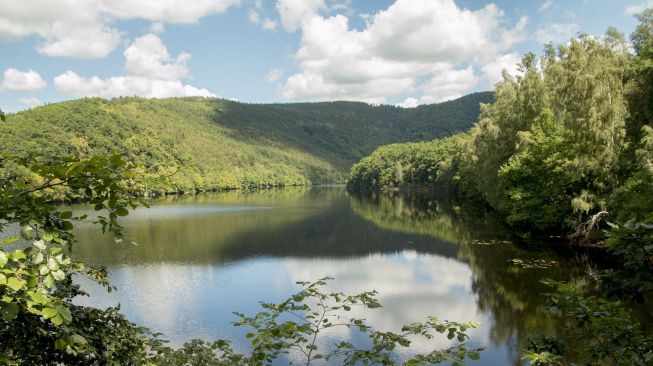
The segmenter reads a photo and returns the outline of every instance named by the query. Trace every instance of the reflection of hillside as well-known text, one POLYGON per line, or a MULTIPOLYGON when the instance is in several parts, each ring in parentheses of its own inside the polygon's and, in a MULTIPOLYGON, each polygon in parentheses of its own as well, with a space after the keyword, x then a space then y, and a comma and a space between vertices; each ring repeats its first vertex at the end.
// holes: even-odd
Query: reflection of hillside
POLYGON ((80 242, 93 244, 76 247, 75 253, 89 261, 99 261, 104 265, 156 263, 163 262, 213 264, 258 256, 299 257, 343 257, 360 256, 375 252, 394 252, 407 249, 455 257, 457 248, 436 238, 381 230, 352 212, 343 189, 335 188, 315 188, 310 190, 300 189, 262 191, 247 195, 232 193, 177 199, 170 199, 158 202, 149 209, 136 211, 125 224, 125 233, 128 238, 124 243, 116 244, 108 237, 97 235, 95 230, 82 230, 77 234, 80 242), (235 209, 231 212, 211 212, 212 208, 222 208, 230 205, 235 209), (139 244, 132 246, 131 240, 139 244), (198 210, 202 214, 192 214, 198 210))
POLYGON ((351 200, 351 206, 357 214, 381 228, 404 233, 427 235, 453 243, 461 243, 474 239, 493 239, 504 238, 499 221, 492 215, 472 207, 462 207, 454 206, 448 198, 428 193, 421 193, 405 194, 394 192, 374 193, 362 196, 354 195, 351 200))

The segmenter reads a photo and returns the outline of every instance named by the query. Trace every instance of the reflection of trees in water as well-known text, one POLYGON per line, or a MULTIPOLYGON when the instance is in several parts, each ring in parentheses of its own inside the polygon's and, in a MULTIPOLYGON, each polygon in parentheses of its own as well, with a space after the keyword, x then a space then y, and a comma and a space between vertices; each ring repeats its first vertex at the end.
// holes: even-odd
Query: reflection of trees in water
POLYGON ((454 203, 449 197, 435 193, 428 193, 372 192, 363 196, 359 195, 352 195, 351 204, 354 211, 362 217, 385 229, 407 233, 427 235, 454 243, 462 243, 473 239, 488 238, 506 238, 505 230, 495 216, 485 209, 467 204, 459 205, 454 203))
POLYGON ((573 267, 571 262, 551 252, 536 248, 522 248, 511 243, 509 233, 498 218, 486 210, 470 205, 457 205, 446 197, 430 194, 389 192, 352 197, 352 206, 355 212, 380 227, 401 232, 425 234, 459 244, 458 258, 467 262, 472 270, 472 288, 477 296, 478 309, 491 315, 492 323, 489 336, 494 345, 506 345, 514 356, 514 364, 520 364, 520 349, 528 333, 556 333, 556 322, 546 311, 543 294, 551 290, 540 282, 543 278, 563 279, 569 276, 573 267), (553 260, 556 264, 545 269, 534 266, 521 266, 510 261, 517 258, 530 263, 540 263, 553 260))
POLYGON ((391 253, 408 249, 450 257, 455 257, 458 247, 436 237, 380 229, 352 211, 349 198, 341 188, 316 188, 308 190, 299 188, 287 190, 266 190, 247 195, 232 193, 199 196, 160 202, 173 213, 167 216, 157 216, 156 204, 149 210, 143 211, 143 217, 130 216, 131 222, 126 223, 125 234, 130 239, 121 244, 116 244, 108 237, 103 237, 92 231, 79 231, 78 239, 95 244, 76 248, 76 254, 87 260, 97 260, 106 265, 129 263, 135 264, 169 262, 204 264, 213 264, 239 260, 257 256, 292 257, 344 257, 363 256, 373 253, 391 253), (193 214, 193 210, 212 205, 222 206, 235 205, 251 205, 265 208, 241 211, 193 214), (132 240, 140 244, 136 247, 128 243, 132 240))

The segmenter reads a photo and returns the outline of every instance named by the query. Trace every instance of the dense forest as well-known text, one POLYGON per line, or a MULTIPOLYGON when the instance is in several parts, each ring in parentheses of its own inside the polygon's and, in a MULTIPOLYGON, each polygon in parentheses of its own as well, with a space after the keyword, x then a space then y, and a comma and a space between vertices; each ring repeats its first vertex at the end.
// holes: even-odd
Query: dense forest
POLYGON ((526 231, 557 233, 568 231, 593 216, 610 214, 612 220, 649 219, 653 209, 653 133, 651 122, 651 42, 650 18, 646 18, 632 37, 636 55, 631 55, 625 38, 612 28, 601 40, 584 34, 563 46, 548 45, 539 59, 532 54, 524 55, 518 76, 504 75, 504 79, 496 86, 496 102, 482 106, 478 122, 467 132, 431 142, 384 145, 352 167, 348 183, 351 188, 362 189, 422 185, 453 190, 468 199, 478 199, 504 214, 508 222, 516 228, 526 231))
MULTIPOLYGON (((487 92, 469 95, 449 102, 407 109, 386 105, 376 106, 363 103, 341 102, 289 104, 247 104, 220 99, 184 98, 150 100, 139 98, 119 98, 108 100, 93 98, 70 101, 40 107, 10 115, 5 123, 0 126, 0 154, 13 156, 17 158, 79 155, 85 157, 117 152, 141 166, 145 175, 168 176, 168 185, 162 185, 151 179, 142 189, 147 193, 159 193, 165 190, 188 192, 228 189, 344 182, 347 169, 356 161, 380 145, 393 142, 432 139, 468 129, 478 117, 479 103, 492 101, 493 93, 487 92)), ((9 167, 4 168, 4 174, 20 174, 9 167)))

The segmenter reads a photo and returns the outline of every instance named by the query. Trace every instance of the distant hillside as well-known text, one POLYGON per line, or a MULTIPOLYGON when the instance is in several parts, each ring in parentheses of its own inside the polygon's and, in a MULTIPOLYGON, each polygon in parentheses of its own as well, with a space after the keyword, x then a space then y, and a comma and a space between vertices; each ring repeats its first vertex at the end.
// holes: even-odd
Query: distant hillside
POLYGON ((6 123, 0 124, 0 153, 18 156, 65 156, 77 153, 84 155, 101 154, 115 151, 122 152, 157 173, 179 171, 172 176, 172 182, 179 191, 203 190, 257 186, 270 186, 343 181, 351 165, 381 145, 395 142, 427 140, 448 135, 470 128, 479 115, 479 103, 490 103, 494 97, 491 92, 472 94, 449 102, 406 109, 386 105, 378 106, 355 102, 339 102, 280 104, 247 104, 219 99, 187 98, 158 99, 120 98, 109 100, 89 98, 53 104, 9 115, 6 123))

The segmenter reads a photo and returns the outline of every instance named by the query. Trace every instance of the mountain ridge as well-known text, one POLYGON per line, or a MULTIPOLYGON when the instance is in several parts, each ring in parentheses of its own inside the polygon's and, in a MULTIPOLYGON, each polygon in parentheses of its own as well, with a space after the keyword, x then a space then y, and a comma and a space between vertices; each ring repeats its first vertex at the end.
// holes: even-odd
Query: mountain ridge
POLYGON ((56 156, 104 154, 117 151, 148 168, 156 166, 156 173, 167 173, 177 166, 180 171, 171 181, 175 191, 182 192, 234 188, 342 182, 351 165, 381 145, 398 142, 431 140, 469 129, 478 117, 480 103, 493 102, 492 91, 472 94, 447 102, 410 108, 342 101, 326 102, 253 104, 214 98, 197 97, 156 99, 125 97, 111 99, 85 98, 55 103, 8 115, 7 122, 0 125, 0 153, 19 157, 34 156, 56 156))

